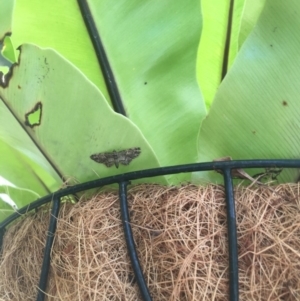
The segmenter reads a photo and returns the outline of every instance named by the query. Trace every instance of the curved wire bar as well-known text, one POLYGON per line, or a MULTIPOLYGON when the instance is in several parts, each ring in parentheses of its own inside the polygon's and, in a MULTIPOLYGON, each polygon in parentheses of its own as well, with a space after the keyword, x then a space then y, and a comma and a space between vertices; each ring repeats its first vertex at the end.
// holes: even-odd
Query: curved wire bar
POLYGON ((49 229, 46 245, 40 280, 37 300, 42 301, 44 300, 50 261, 50 254, 55 232, 60 201, 62 197, 90 189, 98 188, 109 184, 118 183, 120 187, 119 191, 122 220, 126 242, 137 281, 143 298, 147 301, 152 300, 145 281, 134 245, 134 241, 129 221, 128 207, 127 202, 127 191, 126 186, 129 181, 139 179, 187 172, 191 172, 213 170, 221 170, 223 174, 227 207, 228 231, 229 264, 230 278, 229 297, 230 301, 239 301, 238 280, 238 256, 235 209, 231 169, 258 168, 266 168, 270 167, 277 168, 300 168, 300 160, 238 160, 236 161, 223 161, 200 163, 173 166, 137 171, 95 180, 65 188, 48 195, 22 208, 0 223, 0 250, 2 246, 2 239, 7 225, 23 214, 44 204, 53 200, 49 229))
POLYGON ((29 204, 18 210, 6 219, 0 223, 0 231, 9 224, 23 214, 51 201, 54 196, 62 197, 83 191, 100 187, 123 181, 130 181, 143 178, 147 178, 188 172, 192 172, 214 170, 221 170, 223 171, 227 168, 231 169, 248 168, 266 168, 270 167, 275 168, 300 168, 300 160, 288 159, 290 160, 245 160, 223 161, 188 164, 157 168, 136 171, 90 181, 69 187, 57 191, 29 204))

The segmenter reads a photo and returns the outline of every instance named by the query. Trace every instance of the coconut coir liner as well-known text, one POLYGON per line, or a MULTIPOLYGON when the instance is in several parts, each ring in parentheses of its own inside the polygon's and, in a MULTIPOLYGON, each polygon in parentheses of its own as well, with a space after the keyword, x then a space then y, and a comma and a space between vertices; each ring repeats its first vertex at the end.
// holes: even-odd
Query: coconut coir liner
MULTIPOLYGON (((178 188, 153 185, 143 185, 130 188, 128 196, 132 228, 141 265, 153 300, 228 300, 229 283, 228 278, 228 256, 226 206, 223 187, 212 185, 201 187, 189 185, 178 188)), ((109 192, 97 195, 88 200, 83 197, 76 205, 68 203, 62 204, 52 254, 51 266, 46 300, 141 300, 128 255, 121 223, 118 193, 109 192)), ((239 282, 240 300, 300 300, 300 217, 299 184, 286 184, 272 187, 273 191, 266 187, 237 187, 235 191, 239 252, 239 282)), ((5 236, 0 266, 0 300, 36 300, 37 289, 49 219, 49 210, 44 206, 36 213, 30 213, 24 218, 10 227, 5 236)))

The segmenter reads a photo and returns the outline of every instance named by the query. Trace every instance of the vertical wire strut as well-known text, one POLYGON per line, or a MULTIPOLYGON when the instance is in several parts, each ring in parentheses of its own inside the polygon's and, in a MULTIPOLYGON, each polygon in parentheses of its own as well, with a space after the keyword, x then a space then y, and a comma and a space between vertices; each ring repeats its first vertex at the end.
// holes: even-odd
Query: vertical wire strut
POLYGON ((53 202, 49 224, 48 232, 47 235, 47 239, 45 247, 43 260, 39 284, 37 297, 36 301, 44 301, 47 284, 48 277, 50 264, 50 256, 56 230, 57 222, 57 218, 59 213, 60 203, 60 198, 54 195, 53 202))
POLYGON ((0 227, 0 256, 2 253, 3 240, 6 230, 6 228, 4 227, 0 227))
POLYGON ((238 252, 237 237, 236 218, 234 197, 232 177, 231 176, 231 168, 224 168, 223 173, 224 175, 225 193, 227 208, 228 237, 229 253, 229 278, 230 282, 229 291, 230 301, 239 301, 239 294, 238 271, 238 252))
POLYGON ((141 295, 144 301, 153 301, 150 294, 145 280, 143 274, 139 261, 134 242, 132 230, 130 224, 130 220, 128 208, 127 197, 127 189, 128 181, 123 181, 119 183, 119 194, 121 214, 124 233, 128 251, 130 258, 132 266, 136 279, 138 285, 141 293, 141 295))

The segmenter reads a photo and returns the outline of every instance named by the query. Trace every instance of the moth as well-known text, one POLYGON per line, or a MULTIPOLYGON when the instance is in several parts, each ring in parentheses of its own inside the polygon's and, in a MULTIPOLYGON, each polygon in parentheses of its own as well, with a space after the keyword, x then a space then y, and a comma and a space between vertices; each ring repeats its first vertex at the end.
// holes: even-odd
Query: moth
POLYGON ((106 167, 110 167, 114 165, 118 168, 120 164, 125 165, 129 165, 132 160, 137 157, 138 157, 142 150, 138 147, 134 147, 136 148, 131 148, 124 150, 118 151, 114 150, 111 152, 106 152, 94 154, 91 155, 90 158, 98 163, 104 164, 106 167))

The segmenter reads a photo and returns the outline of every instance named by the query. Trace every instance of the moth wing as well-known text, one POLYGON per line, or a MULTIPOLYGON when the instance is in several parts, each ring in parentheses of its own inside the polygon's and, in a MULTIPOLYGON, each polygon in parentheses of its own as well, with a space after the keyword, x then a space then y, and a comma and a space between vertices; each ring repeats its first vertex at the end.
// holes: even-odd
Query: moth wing
POLYGON ((104 154, 100 153, 98 154, 92 154, 90 157, 90 158, 98 163, 104 163, 106 160, 106 158, 104 154))
POLYGON ((97 153, 99 154, 94 154, 90 156, 90 158, 98 163, 101 163, 107 166, 108 167, 112 167, 110 166, 114 165, 114 158, 108 153, 97 153))
POLYGON ((98 163, 102 163, 108 167, 115 165, 118 169, 119 165, 119 164, 126 165, 127 165, 135 158, 141 153, 141 149, 138 147, 134 148, 128 149, 127 150, 117 151, 101 153, 93 154, 89 157, 98 163))
POLYGON ((141 150, 138 146, 138 148, 135 148, 131 149, 131 153, 133 153, 131 155, 132 159, 138 157, 141 152, 141 150))
POLYGON ((116 164, 115 163, 115 162, 113 158, 108 159, 106 162, 102 163, 104 164, 108 167, 110 167, 116 164))
POLYGON ((132 157, 131 159, 127 154, 127 150, 125 150, 117 152, 117 159, 118 163, 119 163, 123 165, 127 165, 132 161, 132 157))
POLYGON ((118 159, 119 163, 123 164, 124 165, 129 165, 129 163, 141 153, 140 148, 134 148, 130 149, 121 151, 118 152, 118 159))

